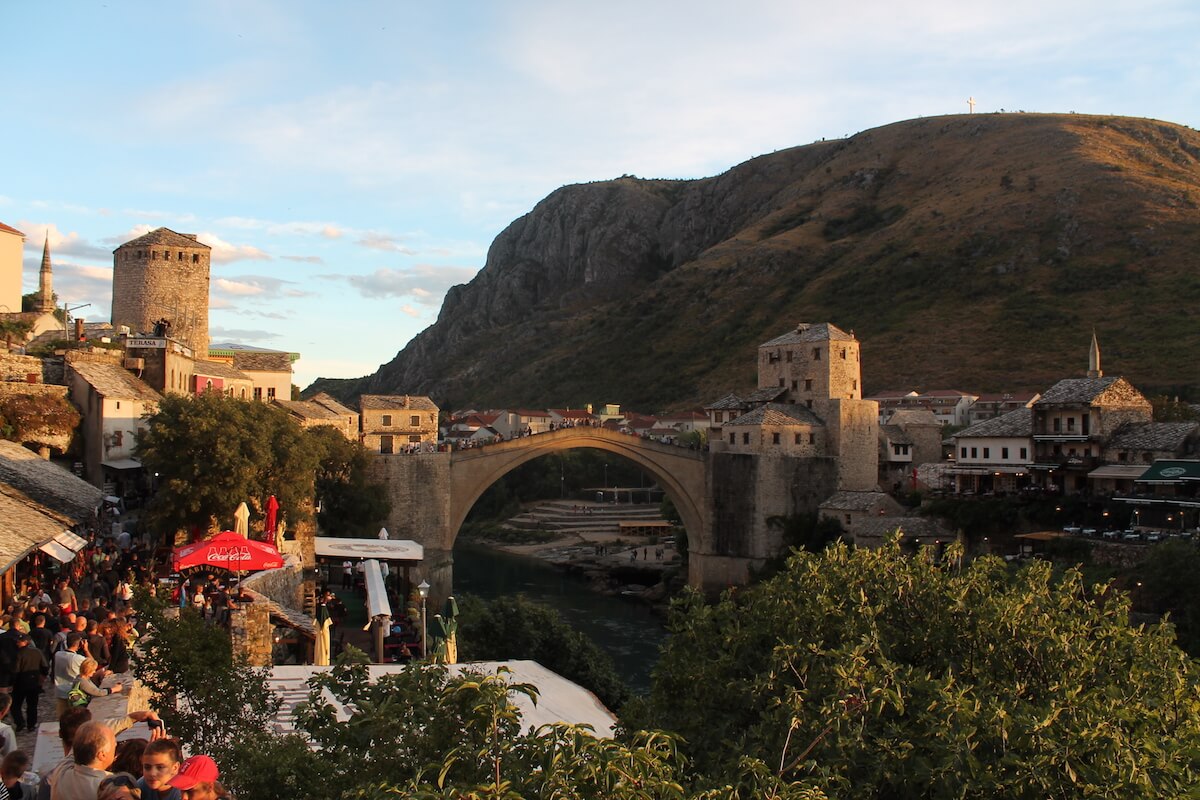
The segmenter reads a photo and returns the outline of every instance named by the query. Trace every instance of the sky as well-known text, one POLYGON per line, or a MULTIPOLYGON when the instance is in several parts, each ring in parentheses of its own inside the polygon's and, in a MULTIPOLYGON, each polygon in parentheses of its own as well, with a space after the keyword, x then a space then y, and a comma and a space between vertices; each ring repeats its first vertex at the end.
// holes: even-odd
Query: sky
POLYGON ((211 340, 298 352, 294 382, 370 374, 436 318, 446 290, 479 272, 496 235, 559 186, 618 177, 693 178, 715 175, 756 155, 920 116, 966 113, 972 96, 978 113, 1005 110, 1118 114, 1200 125, 1200 4, 1193 0, 941 2, 651 2, 323 2, 254 0, 58 2, 7 0, 0 5, 5 112, 0 116, 0 221, 26 233, 24 290, 36 290, 43 238, 49 236, 58 298, 89 322, 110 319, 112 249, 157 226, 195 235, 212 247, 211 340))

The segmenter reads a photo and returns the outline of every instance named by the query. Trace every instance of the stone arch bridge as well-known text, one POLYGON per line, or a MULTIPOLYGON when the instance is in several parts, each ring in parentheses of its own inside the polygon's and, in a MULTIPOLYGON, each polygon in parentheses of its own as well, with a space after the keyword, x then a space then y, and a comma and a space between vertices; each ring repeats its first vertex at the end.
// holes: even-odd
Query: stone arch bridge
POLYGON ((630 461, 652 476, 677 508, 688 536, 689 584, 707 591, 747 581, 750 570, 777 553, 781 546, 779 535, 767 522, 768 517, 812 509, 832 491, 836 471, 830 459, 795 459, 694 451, 596 427, 574 427, 548 432, 465 450, 419 454, 376 455, 372 462, 373 479, 386 486, 392 505, 387 527, 392 537, 419 541, 426 550, 425 576, 434 586, 434 595, 442 595, 452 584, 452 550, 461 526, 480 495, 504 475, 528 461, 565 450, 584 448, 600 450, 630 461))

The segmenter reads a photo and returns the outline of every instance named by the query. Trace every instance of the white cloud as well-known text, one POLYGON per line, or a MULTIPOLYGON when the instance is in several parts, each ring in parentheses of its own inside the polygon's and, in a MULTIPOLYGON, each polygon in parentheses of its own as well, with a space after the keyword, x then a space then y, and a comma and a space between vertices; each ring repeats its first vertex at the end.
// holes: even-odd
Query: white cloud
POLYGON ((40 223, 22 219, 13 225, 26 235, 25 250, 30 251, 37 250, 40 265, 40 255, 43 244, 48 237, 51 254, 52 265, 56 260, 58 255, 73 255, 96 260, 111 260, 112 256, 111 251, 92 244, 75 231, 64 233, 53 223, 40 223))
POLYGON ((212 248, 211 259, 212 263, 229 263, 241 260, 271 260, 271 256, 256 246, 250 245, 236 245, 226 241, 214 233, 206 231, 201 233, 197 237, 200 242, 212 248))
POLYGON ((261 286, 249 283, 231 280, 222 278, 218 278, 213 282, 216 288, 225 293, 238 296, 249 296, 261 294, 264 290, 261 286))
POLYGON ((374 250, 399 253, 405 255, 415 255, 416 251, 409 247, 400 243, 400 239, 392 235, 373 231, 361 233, 355 244, 374 250))
POLYGON ((343 281, 358 290, 361 295, 368 298, 409 297, 421 305, 437 305, 451 286, 469 281, 478 270, 468 267, 438 266, 420 263, 410 268, 400 269, 382 268, 366 275, 337 275, 325 274, 317 277, 329 280, 343 281))

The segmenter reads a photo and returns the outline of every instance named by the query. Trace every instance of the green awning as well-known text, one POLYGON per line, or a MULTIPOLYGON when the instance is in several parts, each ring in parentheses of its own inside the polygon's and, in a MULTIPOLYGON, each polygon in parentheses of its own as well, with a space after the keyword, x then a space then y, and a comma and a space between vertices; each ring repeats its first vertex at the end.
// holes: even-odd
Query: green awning
POLYGON ((1136 482, 1140 483, 1161 484, 1179 484, 1185 481, 1194 480, 1200 481, 1200 461, 1192 460, 1156 460, 1136 482))

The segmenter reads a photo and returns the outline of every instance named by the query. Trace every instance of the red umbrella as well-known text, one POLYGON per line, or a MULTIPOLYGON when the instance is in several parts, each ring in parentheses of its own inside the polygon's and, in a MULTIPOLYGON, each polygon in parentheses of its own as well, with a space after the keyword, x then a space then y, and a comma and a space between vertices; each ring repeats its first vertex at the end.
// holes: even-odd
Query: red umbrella
POLYGON ((264 528, 264 532, 269 536, 273 536, 275 532, 277 521, 277 513, 279 508, 279 504, 274 495, 270 495, 266 503, 266 515, 264 528))
POLYGON ((176 548, 173 554, 173 567, 175 571, 199 566, 218 567, 234 571, 256 571, 283 567, 283 559, 275 547, 268 543, 250 540, 232 531, 225 531, 209 540, 176 548))

